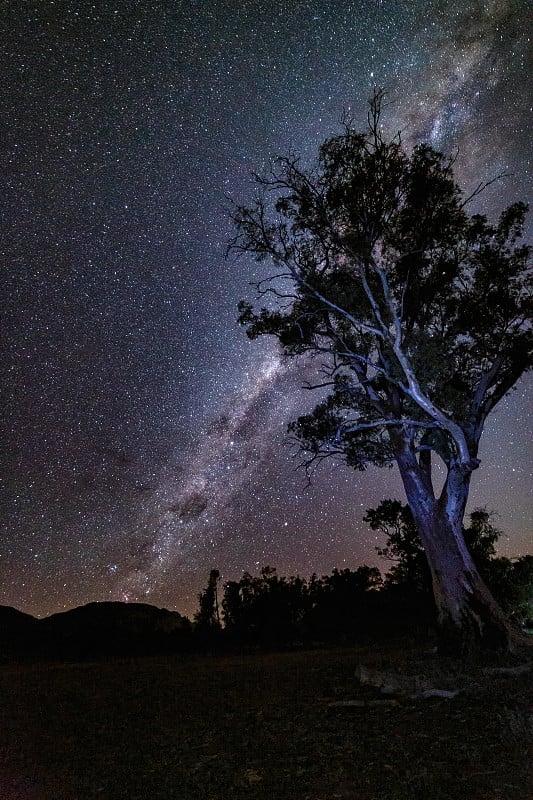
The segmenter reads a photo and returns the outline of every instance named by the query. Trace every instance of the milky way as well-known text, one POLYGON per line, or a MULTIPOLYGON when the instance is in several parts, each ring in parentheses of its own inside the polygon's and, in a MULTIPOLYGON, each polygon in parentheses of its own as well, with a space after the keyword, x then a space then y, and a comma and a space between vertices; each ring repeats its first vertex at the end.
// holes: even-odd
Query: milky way
MULTIPOLYGON (((321 140, 337 132, 344 113, 363 125, 373 85, 388 91, 385 125, 392 135, 400 128, 407 147, 424 140, 456 157, 456 174, 467 192, 501 174, 472 209, 491 214, 516 199, 531 199, 532 10, 527 0, 373 2, 186 0, 81 4, 64 0, 48 3, 3 3, 0 18, 3 76, 2 197, 2 373, 3 379, 2 540, 0 544, 0 602, 40 615, 97 599, 143 599, 191 614, 210 569, 217 566, 226 580, 271 563, 281 572, 307 574, 376 561, 375 538, 361 520, 365 510, 386 497, 403 496, 395 471, 372 469, 361 475, 333 463, 318 471, 309 487, 286 437, 287 422, 313 405, 310 392, 300 387, 314 372, 281 358, 273 342, 249 342, 236 323, 236 306, 269 267, 225 256, 231 230, 227 200, 252 197, 251 171, 267 169, 270 158, 292 150, 311 164, 321 140)), ((527 399, 532 381, 524 379, 489 421, 471 502, 499 511, 503 552, 514 555, 530 550, 531 458, 527 399)))

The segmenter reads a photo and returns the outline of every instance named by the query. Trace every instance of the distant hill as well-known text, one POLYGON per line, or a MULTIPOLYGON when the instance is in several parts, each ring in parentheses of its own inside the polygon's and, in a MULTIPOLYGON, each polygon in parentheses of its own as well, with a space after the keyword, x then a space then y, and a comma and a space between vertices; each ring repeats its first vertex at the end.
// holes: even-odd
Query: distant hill
POLYGON ((0 606, 0 662, 9 661, 21 656, 29 655, 34 652, 38 634, 39 620, 14 608, 6 606, 0 606))
POLYGON ((0 635, 5 634, 11 631, 18 631, 23 629, 27 630, 38 624, 38 620, 34 617, 9 606, 0 606, 0 635))
POLYGON ((118 655, 138 655, 182 650, 189 643, 191 627, 189 620, 178 613, 141 603, 95 602, 39 620, 9 607, 0 607, 0 660, 12 660, 18 657, 31 656, 51 658, 81 658, 118 655))

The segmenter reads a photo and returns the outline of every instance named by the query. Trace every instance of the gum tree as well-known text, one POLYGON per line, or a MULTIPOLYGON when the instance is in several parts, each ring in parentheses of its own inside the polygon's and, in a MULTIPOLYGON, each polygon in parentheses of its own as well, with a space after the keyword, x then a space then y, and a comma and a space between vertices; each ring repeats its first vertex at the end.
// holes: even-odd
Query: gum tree
POLYGON ((360 133, 347 123, 342 134, 324 141, 315 171, 306 171, 295 156, 277 160, 266 177, 256 176, 259 191, 251 205, 234 205, 234 250, 271 263, 271 276, 256 285, 264 308, 240 302, 240 319, 250 337, 276 335, 285 354, 310 360, 317 355, 319 401, 313 412, 299 418, 289 426, 299 441, 309 468, 328 456, 340 456, 355 470, 396 463, 430 568, 441 633, 441 648, 458 653, 486 647, 513 651, 521 639, 494 600, 475 566, 463 539, 462 524, 473 471, 479 468, 478 448, 487 417, 532 363, 530 247, 521 241, 526 205, 518 202, 505 209, 496 223, 467 212, 467 203, 485 187, 481 185, 467 198, 454 180, 452 160, 424 144, 407 151, 399 137, 385 139, 380 121, 383 93, 377 92, 369 103, 368 127, 360 133), (431 470, 436 458, 445 466, 445 484, 437 491, 431 470))

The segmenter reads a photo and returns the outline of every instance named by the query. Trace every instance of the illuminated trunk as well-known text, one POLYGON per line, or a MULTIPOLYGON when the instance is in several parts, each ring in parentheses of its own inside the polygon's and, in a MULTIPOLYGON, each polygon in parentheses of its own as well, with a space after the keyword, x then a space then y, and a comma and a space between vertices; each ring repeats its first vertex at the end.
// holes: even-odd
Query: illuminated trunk
POLYGON ((487 649, 513 653, 522 646, 525 638, 506 617, 482 579, 465 544, 462 528, 462 523, 468 495, 471 470, 457 465, 450 470, 440 498, 435 498, 430 478, 413 455, 404 451, 398 462, 409 505, 427 557, 432 576, 434 597, 438 614, 439 649, 444 653, 468 657, 487 649))
POLYGON ((480 576, 465 544, 461 524, 452 524, 446 514, 440 511, 436 505, 432 516, 417 514, 413 510, 419 533, 425 549, 432 576, 434 597, 438 614, 439 636, 441 651, 457 655, 468 656, 485 649, 504 651, 512 651, 519 635, 504 614, 480 576))

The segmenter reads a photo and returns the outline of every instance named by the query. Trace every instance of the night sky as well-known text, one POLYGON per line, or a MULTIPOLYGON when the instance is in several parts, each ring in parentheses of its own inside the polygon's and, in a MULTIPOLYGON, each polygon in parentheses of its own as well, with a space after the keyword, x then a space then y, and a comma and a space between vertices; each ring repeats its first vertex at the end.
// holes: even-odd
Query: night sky
MULTIPOLYGON (((269 564, 285 575, 380 563, 374 549, 378 542, 361 516, 386 497, 404 498, 395 469, 356 473, 341 465, 322 466, 309 488, 286 439, 286 422, 314 404, 297 363, 281 360, 274 341, 249 342, 236 321, 238 299, 254 295, 249 283, 265 274, 266 266, 224 256, 231 228, 227 196, 243 201, 252 196, 251 170, 266 170, 270 158, 295 150, 310 164, 325 137, 338 133, 344 110, 363 126, 373 86, 385 86, 390 104, 384 122, 392 134, 402 128, 407 148, 421 139, 457 157, 456 175, 466 190, 504 172, 471 209, 492 215, 513 200, 531 200, 533 6, 526 0, 303 0, 168 0, 164 2, 3 1, 0 13, 1 173, 1 356, 2 398, 0 602, 39 616, 95 600, 137 600, 192 614, 212 566, 227 580, 269 564)), ((529 377, 497 408, 486 430, 469 506, 497 510, 501 554, 517 556, 531 550, 531 426, 528 414, 529 377)))

